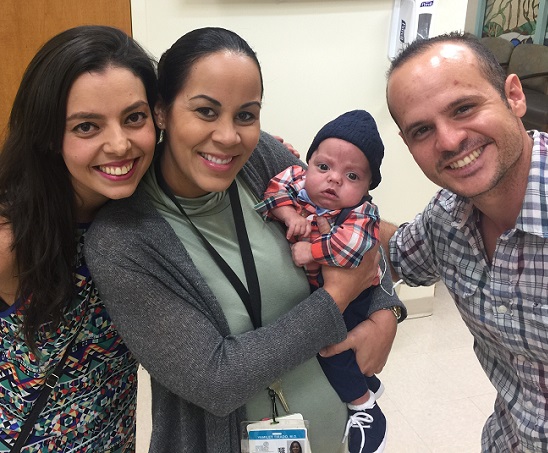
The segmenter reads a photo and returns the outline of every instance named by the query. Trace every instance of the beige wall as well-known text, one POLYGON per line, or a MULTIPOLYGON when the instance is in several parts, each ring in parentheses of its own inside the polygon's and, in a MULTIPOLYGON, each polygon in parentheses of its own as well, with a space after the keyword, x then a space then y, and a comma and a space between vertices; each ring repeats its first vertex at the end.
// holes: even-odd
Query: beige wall
MULTIPOLYGON (((387 57, 390 22, 393 0, 284 0, 132 0, 133 36, 157 57, 180 36, 193 28, 205 26, 221 26, 234 30, 243 36, 256 51, 263 67, 265 90, 262 124, 263 129, 283 136, 305 154, 314 135, 324 123, 347 110, 361 108, 369 110, 376 119, 386 148, 382 169, 383 182, 372 194, 382 216, 397 223, 410 219, 423 208, 435 191, 435 187, 419 171, 400 138, 387 110, 385 100, 385 73, 390 62, 387 57)), ((433 23, 433 33, 465 29, 467 0, 437 0, 437 23, 433 23)))
POLYGON ((468 0, 467 12, 466 16, 465 25, 464 29, 471 33, 475 33, 475 29, 480 0, 468 0))

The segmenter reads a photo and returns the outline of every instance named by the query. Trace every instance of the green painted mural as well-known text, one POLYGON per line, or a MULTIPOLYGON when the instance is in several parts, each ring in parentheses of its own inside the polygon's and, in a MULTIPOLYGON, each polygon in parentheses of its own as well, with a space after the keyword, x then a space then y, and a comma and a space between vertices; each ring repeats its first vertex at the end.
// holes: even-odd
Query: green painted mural
POLYGON ((540 0, 487 0, 486 2, 482 36, 501 36, 512 41, 516 44, 523 42, 531 42, 535 33, 539 11, 540 0))

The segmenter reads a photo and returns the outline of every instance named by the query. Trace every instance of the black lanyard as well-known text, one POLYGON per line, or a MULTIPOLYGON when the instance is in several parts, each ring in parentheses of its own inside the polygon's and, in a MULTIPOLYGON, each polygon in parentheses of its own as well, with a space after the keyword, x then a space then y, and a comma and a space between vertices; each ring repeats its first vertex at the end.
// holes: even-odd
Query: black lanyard
POLYGON ((160 156, 155 161, 155 173, 158 184, 163 191, 173 202, 192 227, 195 232, 200 238, 210 255, 230 282, 239 295, 250 317, 252 323, 255 329, 262 326, 261 309, 261 301, 260 288, 254 260, 246 228, 237 186, 235 179, 228 189, 229 196, 241 255, 248 287, 247 289, 230 266, 219 254, 216 250, 193 223, 182 207, 165 181, 160 168, 160 156))

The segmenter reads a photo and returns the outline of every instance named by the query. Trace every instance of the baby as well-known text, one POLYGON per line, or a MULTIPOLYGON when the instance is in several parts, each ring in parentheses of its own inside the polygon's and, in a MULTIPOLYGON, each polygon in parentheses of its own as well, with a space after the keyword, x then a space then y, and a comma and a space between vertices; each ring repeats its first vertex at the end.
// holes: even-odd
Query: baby
MULTIPOLYGON (((363 110, 354 110, 340 116, 325 125, 316 135, 306 156, 308 170, 298 166, 289 167, 271 180, 264 196, 264 200, 254 208, 267 219, 276 219, 284 223, 287 228, 287 238, 292 244, 292 254, 295 264, 303 267, 313 290, 321 286, 321 265, 352 267, 359 265, 365 252, 375 245, 379 238, 379 215, 377 207, 372 203, 368 191, 377 187, 381 180, 380 167, 384 152, 384 147, 372 115, 363 110), (326 217, 332 227, 328 234, 319 233, 314 216, 326 217)), ((376 376, 367 377, 362 374, 351 350, 330 358, 317 357, 325 373, 341 400, 347 403, 349 415, 346 431, 350 453, 380 452, 384 450, 386 435, 386 420, 376 401, 384 389, 376 376)), ((374 285, 365 291, 349 305, 343 314, 348 331, 367 318, 372 292, 383 288, 374 285)))

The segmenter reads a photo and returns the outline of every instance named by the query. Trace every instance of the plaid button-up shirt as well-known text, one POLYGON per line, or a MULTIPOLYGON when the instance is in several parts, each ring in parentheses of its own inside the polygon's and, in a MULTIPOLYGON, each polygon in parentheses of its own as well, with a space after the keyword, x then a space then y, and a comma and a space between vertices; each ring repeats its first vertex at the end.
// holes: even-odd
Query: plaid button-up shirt
MULTIPOLYGON (((255 206, 256 211, 261 213, 265 219, 275 219, 270 213, 271 209, 282 206, 293 206, 297 212, 306 217, 317 215, 323 215, 330 223, 333 229, 327 234, 320 234, 314 221, 312 224, 312 232, 309 239, 312 244, 312 255, 317 264, 350 268, 358 266, 362 259, 365 252, 375 245, 379 236, 379 216, 377 207, 373 203, 366 202, 351 210, 340 225, 334 224, 341 210, 321 211, 309 201, 305 201, 299 195, 304 188, 307 171, 299 166, 292 166, 272 178, 264 195, 264 200, 255 206)), ((311 284, 318 286, 319 269, 314 267, 305 269, 311 284)))
POLYGON ((498 393, 493 414, 489 417, 483 430, 482 445, 483 452, 548 452, 548 163, 548 133, 532 132, 533 141, 532 160, 525 197, 516 225, 498 238, 491 264, 487 261, 485 250, 479 230, 478 213, 469 200, 458 196, 446 190, 440 190, 427 207, 414 221, 400 228, 390 241, 391 260, 398 274, 411 286, 432 284, 440 278, 450 291, 463 318, 475 338, 474 347, 477 357, 498 393))

